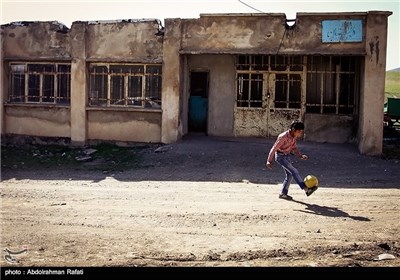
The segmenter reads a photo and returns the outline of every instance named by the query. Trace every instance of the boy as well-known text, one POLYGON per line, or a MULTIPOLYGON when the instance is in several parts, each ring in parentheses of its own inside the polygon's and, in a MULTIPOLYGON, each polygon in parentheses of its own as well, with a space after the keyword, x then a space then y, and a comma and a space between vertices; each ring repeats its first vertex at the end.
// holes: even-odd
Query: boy
POLYGON ((311 195, 318 187, 307 188, 298 171, 292 164, 290 160, 290 155, 293 154, 304 160, 308 159, 307 155, 301 153, 296 144, 297 139, 303 135, 304 129, 304 124, 300 121, 293 121, 291 125, 290 124, 290 129, 282 133, 278 136, 276 141, 269 152, 268 157, 266 162, 266 166, 270 169, 272 169, 272 162, 273 158, 281 165, 284 170, 286 176, 283 182, 282 189, 279 198, 288 200, 292 200, 292 197, 288 195, 289 186, 293 178, 302 190, 304 190, 307 196, 311 195))

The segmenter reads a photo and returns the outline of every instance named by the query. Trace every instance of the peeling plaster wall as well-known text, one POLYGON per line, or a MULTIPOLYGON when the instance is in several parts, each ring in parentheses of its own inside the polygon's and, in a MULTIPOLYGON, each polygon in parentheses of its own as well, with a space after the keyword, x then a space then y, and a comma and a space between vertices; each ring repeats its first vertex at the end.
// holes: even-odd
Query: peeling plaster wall
POLYGON ((265 109, 261 108, 253 109, 249 109, 235 108, 235 136, 248 137, 275 137, 279 135, 283 131, 288 129, 292 121, 296 119, 301 119, 300 114, 300 110, 274 109, 265 109))
POLYGON ((15 24, 3 25, 2 35, 3 47, 3 56, 7 59, 17 59, 36 60, 40 59, 63 60, 69 60, 71 57, 70 40, 69 35, 65 26, 57 22, 23 22, 19 24, 15 24))
POLYGON ((234 115, 235 123, 234 130, 235 136, 247 137, 254 136, 264 137, 268 136, 268 127, 266 115, 266 110, 264 109, 252 110, 254 109, 243 109, 237 108, 234 115))
POLYGON ((211 15, 204 14, 198 19, 182 20, 182 53, 234 53, 257 54, 353 54, 365 55, 365 42, 345 43, 334 43, 326 44, 321 41, 322 34, 321 27, 321 21, 331 19, 360 19, 365 23, 367 13, 325 13, 327 14, 298 13, 295 25, 291 30, 286 28, 286 18, 285 14, 230 14, 221 15, 215 14, 211 15))
MULTIPOLYGON (((344 55, 348 54, 355 55, 365 55, 365 44, 363 41, 359 42, 354 42, 322 43, 322 20, 361 20, 363 25, 365 28, 366 17, 367 13, 354 13, 350 12, 348 13, 297 13, 296 16, 295 29, 286 31, 280 50, 280 52, 290 54, 306 54, 310 55, 315 54, 328 54, 332 55, 337 54, 344 55)), ((365 29, 364 27, 362 37, 364 38, 365 34, 365 29)))
POLYGON ((142 142, 151 143, 149 142, 157 143, 161 142, 161 112, 152 112, 114 111, 106 110, 102 111, 93 109, 88 112, 88 139, 95 140, 106 140, 123 141, 142 142))
POLYGON ((293 120, 301 120, 302 118, 301 111, 297 109, 275 109, 271 111, 270 112, 268 118, 268 136, 273 137, 275 137, 285 130, 289 129, 290 125, 291 124, 293 120))
POLYGON ((200 19, 187 20, 183 20, 182 37, 182 51, 217 53, 228 52, 254 53, 260 50, 267 52, 277 52, 279 45, 278 38, 282 37, 284 29, 285 14, 278 14, 260 17, 261 16, 242 15, 238 14, 234 16, 218 15, 201 15, 200 19))
POLYGON ((127 61, 154 63, 161 63, 162 59, 163 37, 155 35, 160 27, 156 20, 145 22, 118 22, 110 23, 88 24, 86 34, 86 54, 88 60, 110 61, 111 60, 120 62, 127 61))

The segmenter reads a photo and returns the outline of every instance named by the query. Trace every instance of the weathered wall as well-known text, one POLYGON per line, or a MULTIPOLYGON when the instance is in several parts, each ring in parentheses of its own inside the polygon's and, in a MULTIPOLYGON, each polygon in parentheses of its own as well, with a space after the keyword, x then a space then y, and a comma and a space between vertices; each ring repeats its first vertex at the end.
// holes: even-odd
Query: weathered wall
MULTIPOLYGON (((157 142, 170 143, 177 141, 185 133, 187 122, 187 107, 189 72, 196 67, 210 70, 210 87, 208 121, 208 135, 243 135, 234 130, 235 121, 243 121, 250 116, 251 121, 245 122, 243 132, 257 130, 259 135, 276 136, 294 118, 304 118, 308 123, 308 140, 323 141, 341 141, 348 138, 352 132, 347 117, 331 120, 329 116, 304 116, 304 103, 301 110, 268 112, 267 117, 253 127, 255 115, 248 114, 239 119, 234 118, 235 98, 235 77, 234 54, 360 55, 365 57, 360 75, 361 85, 357 137, 360 153, 378 155, 382 150, 384 85, 385 79, 387 32, 387 18, 391 12, 377 12, 362 13, 297 13, 296 24, 288 29, 285 14, 222 14, 203 15, 198 19, 165 19, 165 33, 163 37, 157 20, 150 21, 80 22, 74 22, 70 31, 56 22, 35 22, 7 25, 2 25, 2 69, 8 67, 8 61, 71 61, 71 112, 65 116, 66 107, 28 106, 21 104, 7 104, 6 110, 2 106, 2 133, 17 133, 44 136, 71 137, 71 141, 83 144, 88 139, 115 139, 121 141, 157 142), (133 109, 123 114, 118 110, 103 111, 86 107, 88 90, 87 66, 91 62, 112 62, 163 63, 162 111, 148 112, 133 109), (322 33, 321 20, 355 19, 362 21, 362 42, 321 43, 322 33), (334 132, 337 137, 332 140, 331 123, 345 125, 340 132, 334 132), (61 120, 49 117, 49 109, 57 115, 61 114, 61 120), (265 122, 268 131, 263 131, 265 122), (320 131, 324 125, 325 132, 320 131)), ((2 100, 6 102, 8 79, 6 70, 0 75, 2 100)))
POLYGON ((5 59, 12 59, 41 60, 45 59, 64 60, 70 59, 70 40, 67 28, 62 24, 54 21, 52 22, 25 22, 3 25, 3 54, 5 59))
MULTIPOLYGON (((233 136, 233 111, 235 104, 235 76, 234 65, 235 61, 234 56, 228 55, 190 55, 188 59, 189 72, 187 74, 189 75, 192 70, 209 71, 209 85, 208 108, 207 131, 208 135, 219 136, 233 136)), ((183 98, 186 100, 187 105, 190 93, 186 93, 183 98)))
POLYGON ((236 108, 234 118, 234 128, 235 136, 248 137, 276 137, 283 131, 288 129, 292 121, 297 119, 301 119, 301 115, 300 110, 294 109, 274 109, 262 108, 250 109, 236 108))
POLYGON ((160 63, 162 59, 163 37, 154 35, 158 32, 159 26, 156 20, 151 21, 125 21, 105 23, 88 24, 86 34, 86 54, 88 60, 109 61, 117 61, 150 62, 155 62, 160 63))
POLYGON ((365 41, 367 54, 364 61, 364 73, 360 76, 364 77, 361 90, 360 107, 360 114, 358 136, 359 150, 362 154, 373 155, 379 155, 382 153, 383 137, 383 114, 385 85, 387 45, 387 38, 388 12, 369 12, 367 19, 367 28, 365 41))
MULTIPOLYGON (((317 54, 329 54, 352 55, 365 55, 365 43, 362 41, 358 42, 324 43, 322 41, 322 26, 321 22, 324 20, 361 20, 364 27, 367 13, 362 12, 358 13, 348 12, 350 13, 297 13, 295 27, 293 30, 287 30, 280 48, 280 53, 293 54, 306 54, 310 55, 317 54)), ((362 39, 365 35, 365 28, 363 28, 362 39)))
MULTIPOLYGON (((161 63, 162 57, 163 37, 155 34, 159 31, 159 27, 157 20, 147 21, 126 21, 86 24, 86 45, 79 49, 85 49, 87 61, 114 62, 118 63, 127 62, 150 63, 161 63)), ((88 113, 87 126, 87 135, 88 139, 146 142, 161 142, 161 111, 155 111, 149 112, 134 109, 110 110, 102 111, 92 107, 88 113)), ((85 70, 84 65, 80 67, 81 72, 85 70)), ((84 73, 80 73, 80 77, 85 76, 84 73)), ((82 84, 78 85, 82 88, 82 84)))
POLYGON ((180 126, 180 121, 182 106, 181 100, 182 84, 181 85, 182 77, 182 60, 179 54, 180 44, 180 40, 176 40, 181 37, 181 24, 179 19, 165 19, 165 27, 166 31, 164 36, 163 57, 162 97, 162 130, 161 141, 164 143, 172 143, 177 141, 181 137, 179 128, 180 126))
POLYGON ((323 44, 321 41, 321 19, 362 19, 365 23, 366 13, 334 13, 318 14, 298 13, 296 20, 295 27, 291 29, 286 29, 286 18, 285 14, 234 14, 228 15, 208 14, 201 15, 200 19, 182 20, 182 53, 234 53, 257 54, 332 54, 338 53, 343 54, 365 54, 365 43, 359 42, 340 44, 323 44))
MULTIPOLYGON (((103 23, 74 22, 70 30, 54 22, 34 22, 6 25, 2 26, 3 33, 7 40, 2 40, 3 46, 3 57, 8 61, 71 61, 71 103, 69 107, 53 105, 39 104, 27 106, 23 104, 9 104, 4 113, 2 133, 55 137, 70 137, 73 144, 84 145, 87 139, 95 139, 144 142, 161 142, 161 111, 144 113, 140 110, 128 109, 129 114, 125 115, 120 112, 109 111, 100 113, 91 110, 90 120, 87 112, 88 86, 87 63, 93 61, 122 63, 127 62, 150 63, 161 63, 163 42, 159 32, 159 26, 157 20, 149 21, 138 20, 134 22, 128 21, 119 21, 103 23)), ((2 98, 7 98, 3 91, 7 91, 8 75, 3 75, 2 98)))
POLYGON ((75 145, 83 145, 86 143, 87 135, 87 117, 86 110, 88 86, 87 85, 88 77, 87 79, 86 60, 86 40, 85 36, 86 30, 86 24, 82 23, 73 23, 70 32, 72 40, 71 39, 71 44, 73 59, 71 62, 71 99, 70 103, 71 117, 71 142, 75 145))
MULTIPOLYGON (((17 61, 66 61, 70 60, 71 54, 70 41, 67 28, 63 25, 57 22, 22 22, 2 25, 2 61, 3 73, 1 90, 2 100, 6 103, 8 94, 8 61, 12 60, 17 61)), ((53 137, 70 137, 70 114, 69 107, 59 107, 51 105, 45 105, 7 104, 5 109, 2 101, 2 133, 7 134, 14 134, 53 137)))
POLYGON ((276 137, 277 136, 283 131, 289 129, 290 125, 293 121, 294 120, 302 120, 303 116, 300 109, 276 109, 269 113, 268 120, 268 136, 276 137))
POLYGON ((234 135, 242 137, 256 137, 254 136, 263 137, 268 137, 268 120, 266 116, 266 110, 260 108, 256 109, 240 108, 236 108, 234 114, 234 135))
POLYGON ((5 134, 14 134, 32 136, 61 137, 70 137, 70 113, 69 108, 61 108, 46 106, 37 107, 33 106, 5 106, 5 134))
POLYGON ((304 138, 306 141, 317 142, 342 143, 346 143, 351 142, 354 138, 355 134, 355 130, 354 121, 352 116, 334 115, 309 114, 305 114, 304 122, 305 126, 304 138))
POLYGON ((151 142, 157 143, 161 142, 161 111, 154 112, 144 111, 140 112, 136 111, 108 110, 101 110, 91 109, 88 113, 88 139, 95 140, 110 140, 121 141, 144 142, 150 143, 151 142))

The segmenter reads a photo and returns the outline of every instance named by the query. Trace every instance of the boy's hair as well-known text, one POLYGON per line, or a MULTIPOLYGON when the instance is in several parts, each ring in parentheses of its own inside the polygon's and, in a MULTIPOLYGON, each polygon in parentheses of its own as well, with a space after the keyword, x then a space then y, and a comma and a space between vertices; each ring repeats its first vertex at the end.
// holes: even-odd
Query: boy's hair
POLYGON ((304 123, 298 120, 296 120, 292 122, 290 126, 291 131, 292 129, 295 130, 304 130, 304 123))

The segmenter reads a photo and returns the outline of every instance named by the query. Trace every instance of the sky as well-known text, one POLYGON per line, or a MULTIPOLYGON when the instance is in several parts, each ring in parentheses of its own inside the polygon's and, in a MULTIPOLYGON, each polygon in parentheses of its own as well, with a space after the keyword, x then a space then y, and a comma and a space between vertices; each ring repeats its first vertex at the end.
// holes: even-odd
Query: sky
POLYGON ((1 4, 0 14, 1 24, 22 21, 58 21, 70 28, 73 21, 85 21, 133 19, 159 19, 164 23, 164 18, 199 18, 200 14, 215 13, 284 13, 288 19, 295 19, 297 12, 356 12, 379 11, 389 11, 393 13, 388 19, 388 32, 387 65, 386 70, 391 70, 400 67, 400 0, 335 0, 331 1, 317 0, 283 0, 279 1, 273 0, 177 0, 173 1, 167 0, 161 1, 145 0, 101 0, 71 1, 61 0, 42 1, 34 0, 0 0, 1 4))

